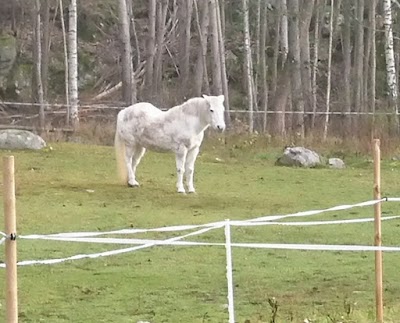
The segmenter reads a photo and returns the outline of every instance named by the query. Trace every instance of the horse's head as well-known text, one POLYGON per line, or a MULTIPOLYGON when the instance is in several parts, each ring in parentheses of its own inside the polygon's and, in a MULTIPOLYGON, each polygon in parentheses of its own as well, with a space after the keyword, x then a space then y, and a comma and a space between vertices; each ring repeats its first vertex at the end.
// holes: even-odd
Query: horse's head
POLYGON ((209 120, 208 120, 212 128, 213 128, 220 131, 224 131, 225 127, 225 121, 224 114, 225 108, 223 104, 224 100, 224 95, 215 96, 211 96, 203 95, 204 100, 205 99, 208 104, 208 112, 209 120))

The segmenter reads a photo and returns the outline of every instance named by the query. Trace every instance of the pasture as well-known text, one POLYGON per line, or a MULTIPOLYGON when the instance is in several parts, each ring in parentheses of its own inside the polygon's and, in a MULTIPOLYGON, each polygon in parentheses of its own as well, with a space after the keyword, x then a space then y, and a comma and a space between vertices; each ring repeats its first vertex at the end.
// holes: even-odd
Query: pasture
MULTIPOLYGON (((272 148, 239 150, 216 141, 205 145, 197 160, 195 179, 197 195, 177 195, 174 154, 147 153, 137 171, 140 188, 129 188, 118 183, 113 147, 58 142, 50 145, 54 148, 37 152, 13 151, 16 163, 17 223, 19 234, 49 233, 83 231, 102 231, 126 228, 148 228, 184 224, 199 224, 228 219, 248 219, 264 215, 283 214, 372 200, 373 170, 370 156, 346 156, 348 167, 342 171, 325 168, 301 169, 273 166, 279 151, 272 148)), ((61 264, 19 267, 19 300, 21 322, 192 322, 227 322, 227 290, 225 266, 225 249, 221 247, 158 246, 130 253, 103 258, 73 261, 61 264)), ((374 254, 370 252, 289 251, 233 248, 235 308, 237 322, 272 322, 272 310, 269 300, 275 298, 278 308, 275 322, 303 322, 306 318, 311 322, 374 322, 374 254)), ((232 241, 237 242, 343 244, 373 244, 373 223, 301 227, 270 226, 253 228, 232 228, 232 241)), ((77 254, 117 249, 124 246, 45 241, 29 241, 19 239, 18 246, 19 260, 59 258, 77 254)), ((384 253, 384 297, 386 322, 395 322, 400 316, 398 266, 400 254, 384 253)), ((385 159, 382 166, 382 196, 400 197, 400 162, 385 159)), ((366 207, 343 212, 332 212, 297 220, 346 219, 373 216, 373 207, 366 207)), ((383 222, 383 245, 399 245, 399 220, 383 222)), ((222 228, 191 239, 195 241, 225 242, 222 228)), ((383 215, 399 215, 400 204, 382 203, 383 215)), ((165 239, 175 234, 146 233, 134 237, 165 239)), ((0 268, 0 289, 4 291, 4 270, 0 268)), ((4 295, 0 299, 0 316, 4 318, 4 295)), ((5 255, 1 246, 0 259, 5 255)))

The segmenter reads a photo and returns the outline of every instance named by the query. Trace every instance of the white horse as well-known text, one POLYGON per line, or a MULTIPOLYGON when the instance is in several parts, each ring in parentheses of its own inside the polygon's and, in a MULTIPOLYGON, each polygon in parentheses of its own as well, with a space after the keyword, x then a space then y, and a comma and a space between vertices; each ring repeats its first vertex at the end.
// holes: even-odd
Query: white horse
POLYGON ((204 136, 204 132, 209 126, 222 132, 225 128, 224 111, 224 96, 209 96, 203 95, 203 97, 193 98, 164 112, 149 103, 144 102, 135 104, 124 109, 118 113, 114 147, 115 145, 116 156, 120 177, 122 181, 132 187, 139 186, 136 176, 136 168, 147 149, 161 152, 172 151, 176 156, 177 180, 177 192, 185 193, 183 178, 185 174, 188 192, 195 193, 193 182, 194 165, 204 136))

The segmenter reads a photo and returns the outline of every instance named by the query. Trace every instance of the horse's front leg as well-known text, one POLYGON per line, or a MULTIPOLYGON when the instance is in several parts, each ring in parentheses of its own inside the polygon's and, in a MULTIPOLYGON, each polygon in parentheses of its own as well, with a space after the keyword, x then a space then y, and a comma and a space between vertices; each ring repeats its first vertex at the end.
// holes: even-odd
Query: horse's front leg
POLYGON ((177 179, 177 189, 178 193, 185 193, 185 189, 183 183, 183 178, 185 171, 185 165, 187 154, 187 149, 185 148, 176 153, 176 159, 177 179))
POLYGON ((186 184, 188 188, 188 192, 191 193, 195 193, 195 190, 193 182, 194 172, 194 168, 195 162, 199 152, 199 147, 192 148, 187 154, 185 168, 186 184))

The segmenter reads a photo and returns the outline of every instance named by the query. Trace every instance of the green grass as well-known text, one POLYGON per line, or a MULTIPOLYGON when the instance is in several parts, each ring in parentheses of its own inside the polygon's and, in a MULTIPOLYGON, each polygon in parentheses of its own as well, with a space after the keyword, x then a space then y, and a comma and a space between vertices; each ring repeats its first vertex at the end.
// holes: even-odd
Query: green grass
MULTIPOLYGON (((364 201, 372 198, 373 166, 369 156, 348 156, 349 167, 343 170, 289 168, 273 166, 278 151, 271 149, 255 149, 208 144, 197 161, 195 182, 198 194, 182 196, 175 193, 175 161, 171 154, 147 153, 138 169, 139 189, 131 189, 118 184, 112 147, 53 143, 53 150, 11 152, 15 157, 18 231, 20 235, 77 231, 100 231, 134 227, 145 228, 184 224, 199 224, 228 219, 247 219, 265 215, 282 214, 364 201)), ((49 266, 19 267, 19 305, 21 322, 179 322, 227 322, 226 294, 225 251, 222 247, 165 247, 150 248, 122 255, 90 260, 80 260, 49 266)), ((374 257, 373 253, 233 249, 235 308, 238 322, 271 322, 271 308, 267 299, 275 297, 278 304, 277 322, 301 322, 306 318, 313 322, 374 322, 374 257)), ((233 242, 349 244, 373 244, 373 223, 360 224, 310 227, 292 227, 270 226, 254 228, 232 228, 233 242)), ((19 260, 55 258, 122 248, 123 246, 61 242, 29 241, 21 239, 17 242, 19 260)), ((396 322, 400 312, 399 303, 398 254, 384 253, 384 293, 386 322, 396 322)), ((400 197, 400 162, 383 161, 382 174, 383 195, 400 197)), ((372 207, 312 216, 302 220, 358 218, 374 216, 372 207)), ((383 222, 383 245, 398 245, 399 221, 383 222)), ((195 241, 224 242, 224 235, 222 229, 191 239, 195 241)), ((399 205, 395 203, 383 203, 383 215, 398 215, 399 205)), ((141 234, 133 237, 158 238, 163 239, 177 234, 141 234)), ((4 270, 0 270, 0 289, 4 290, 4 270)), ((0 315, 4 318, 4 295, 0 300, 0 315)))

